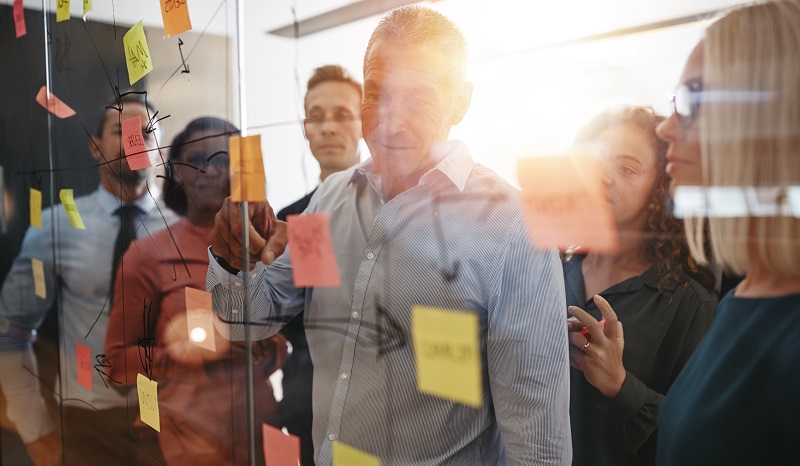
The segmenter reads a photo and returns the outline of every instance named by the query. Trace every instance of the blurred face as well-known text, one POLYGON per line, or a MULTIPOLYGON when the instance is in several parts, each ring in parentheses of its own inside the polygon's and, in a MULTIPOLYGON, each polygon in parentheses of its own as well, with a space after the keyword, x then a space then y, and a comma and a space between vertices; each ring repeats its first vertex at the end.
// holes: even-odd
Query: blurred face
POLYGON ((377 168, 383 177, 404 177, 417 180, 442 157, 435 152, 447 141, 450 128, 461 119, 469 103, 453 104, 453 92, 447 84, 448 70, 443 64, 448 62, 449 58, 435 48, 423 46, 407 47, 385 42, 379 40, 368 50, 365 65, 365 92, 362 110, 362 122, 363 134, 377 168))
POLYGON ((124 157, 124 152, 121 141, 121 121, 141 116, 142 136, 153 166, 157 164, 158 154, 154 133, 147 133, 145 129, 149 120, 146 107, 140 103, 128 102, 123 105, 121 114, 115 110, 107 110, 106 119, 103 125, 101 135, 91 137, 94 143, 90 143, 90 151, 101 165, 102 174, 100 178, 115 180, 126 186, 136 186, 142 184, 151 177, 154 169, 150 168, 132 171, 124 157))
MULTIPOLYGON (((686 121, 681 122, 677 114, 673 113, 668 119, 661 123, 657 129, 658 136, 669 143, 666 171, 671 178, 670 191, 674 197, 676 186, 699 186, 703 184, 703 176, 701 158, 699 123, 699 117, 695 116, 688 126, 686 121)), ((688 59, 681 76, 681 83, 702 82, 703 58, 703 42, 701 41, 692 52, 688 59)), ((695 110, 702 111, 699 106, 695 110)))
POLYGON ((177 183, 181 183, 187 198, 187 215, 193 217, 197 215, 208 215, 211 219, 220 209, 224 200, 230 193, 229 178, 228 136, 209 137, 219 133, 219 131, 207 130, 191 134, 187 140, 191 141, 183 147, 180 157, 174 164, 174 175, 177 183))
POLYGON ((334 81, 326 81, 317 85, 307 92, 305 101, 306 119, 304 126, 306 136, 312 153, 319 163, 323 172, 337 172, 350 167, 360 160, 357 152, 358 142, 361 138, 361 125, 359 120, 361 112, 361 96, 350 84, 334 81))
POLYGON ((602 155, 600 161, 602 167, 601 176, 606 189, 607 199, 611 205, 619 230, 643 232, 648 214, 648 203, 656 181, 656 156, 650 140, 642 130, 632 124, 617 124, 604 129, 592 142, 598 145, 602 155))

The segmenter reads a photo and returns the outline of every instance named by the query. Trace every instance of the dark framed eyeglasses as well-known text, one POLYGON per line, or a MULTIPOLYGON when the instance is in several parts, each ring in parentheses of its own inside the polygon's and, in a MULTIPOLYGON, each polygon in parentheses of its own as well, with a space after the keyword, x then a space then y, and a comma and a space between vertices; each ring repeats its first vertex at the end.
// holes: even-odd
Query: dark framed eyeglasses
POLYGON ((702 80, 698 78, 687 81, 679 85, 675 91, 671 94, 670 99, 674 112, 677 117, 680 124, 686 128, 690 127, 694 122, 699 112, 703 85, 702 80))
POLYGON ((360 120, 360 116, 347 113, 339 113, 329 116, 317 115, 313 115, 303 120, 302 120, 304 125, 318 125, 328 121, 339 124, 344 123, 356 121, 360 120))

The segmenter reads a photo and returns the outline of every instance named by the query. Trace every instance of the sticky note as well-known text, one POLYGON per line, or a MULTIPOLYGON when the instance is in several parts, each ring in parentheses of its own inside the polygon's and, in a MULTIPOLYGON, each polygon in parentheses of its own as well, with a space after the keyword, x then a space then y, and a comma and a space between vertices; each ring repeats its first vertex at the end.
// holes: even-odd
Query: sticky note
POLYGON ((142 131, 141 116, 137 116, 126 120, 123 120, 121 124, 123 147, 126 156, 126 160, 129 165, 131 170, 137 170, 147 168, 152 166, 152 164, 144 142, 142 131))
POLYGON ((47 297, 45 280, 44 273, 44 265, 42 261, 38 259, 32 258, 31 260, 32 270, 34 281, 34 287, 35 295, 43 299, 47 297))
POLYGON ((79 343, 76 343, 77 375, 78 383, 89 390, 92 390, 92 374, 91 370, 92 366, 91 361, 91 352, 89 348, 79 343))
POLYGON ((263 447, 266 466, 297 466, 300 462, 300 438, 291 434, 284 434, 281 430, 263 423, 262 428, 263 447))
POLYGON ((212 295, 208 292, 187 287, 185 293, 186 310, 189 341, 196 345, 211 351, 216 351, 215 338, 212 309, 212 295))
POLYGON ((92 0, 83 0, 83 14, 84 16, 93 9, 92 0))
POLYGON ((15 25, 16 33, 16 37, 19 38, 26 34, 26 26, 24 14, 24 8, 22 0, 14 0, 13 9, 13 14, 15 25))
POLYGON ((334 441, 332 445, 332 455, 333 457, 332 466, 380 466, 380 460, 376 457, 340 442, 334 441))
POLYGON ((46 86, 42 86, 36 96, 36 101, 43 107, 58 118, 67 118, 76 114, 76 112, 63 102, 51 93, 49 99, 47 96, 47 91, 46 86))
POLYGON ((482 394, 481 359, 479 348, 479 321, 476 313, 421 306, 413 306, 412 311, 412 327, 414 351, 417 370, 417 383, 419 391, 425 393, 449 399, 477 408, 482 407, 482 394))
POLYGON ((287 225, 288 245, 291 256, 293 279, 296 287, 337 287, 341 285, 339 273, 329 227, 329 214, 323 212, 303 215, 291 215, 287 217, 287 225))
POLYGON ((574 155, 570 156, 531 158, 518 161, 518 179, 522 188, 521 201, 527 228, 533 244, 540 247, 579 248, 602 253, 615 253, 618 248, 618 236, 615 221, 600 178, 600 168, 594 157, 574 155))
POLYGON ((76 205, 74 201, 72 189, 61 189, 59 195, 60 199, 65 209, 72 226, 77 229, 85 230, 86 229, 76 205))
POLYGON ((236 202, 250 201, 257 202, 266 201, 266 182, 261 151, 261 140, 260 135, 248 136, 250 137, 230 136, 229 141, 230 175, 231 185, 231 199, 236 202))
POLYGON ((141 374, 137 374, 137 391, 139 399, 140 415, 143 422, 160 432, 160 421, 157 394, 157 382, 153 381, 141 374))
POLYGON ((56 16, 56 21, 59 22, 71 19, 70 18, 70 0, 56 0, 56 9, 57 7, 56 16))
POLYGON ((186 0, 160 0, 162 18, 164 25, 165 34, 167 38, 187 31, 192 29, 186 0))
POLYGON ((123 42, 130 84, 132 85, 153 70, 153 65, 145 34, 141 20, 123 36, 123 42))
POLYGON ((31 225, 37 228, 42 228, 42 219, 41 215, 42 205, 42 192, 34 188, 30 188, 30 199, 29 203, 30 209, 30 221, 31 225))

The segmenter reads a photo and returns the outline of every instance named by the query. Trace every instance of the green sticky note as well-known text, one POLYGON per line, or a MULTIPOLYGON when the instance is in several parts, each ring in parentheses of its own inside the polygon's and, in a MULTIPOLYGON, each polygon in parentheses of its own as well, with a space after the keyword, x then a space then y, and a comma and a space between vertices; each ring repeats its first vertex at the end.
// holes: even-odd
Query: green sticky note
POLYGON ((123 36, 123 42, 130 84, 132 85, 153 70, 153 64, 143 28, 142 21, 140 21, 123 36))
POLYGON ((334 441, 332 445, 333 466, 380 466, 380 459, 357 449, 337 441, 334 441))
POLYGON ((418 389, 422 392, 452 400, 477 408, 482 407, 482 397, 481 358, 479 348, 479 322, 476 313, 421 306, 414 306, 412 310, 412 327, 418 389))
POLYGON ((70 0, 56 0, 57 5, 56 6, 57 10, 56 11, 56 21, 58 22, 65 21, 70 19, 70 0))

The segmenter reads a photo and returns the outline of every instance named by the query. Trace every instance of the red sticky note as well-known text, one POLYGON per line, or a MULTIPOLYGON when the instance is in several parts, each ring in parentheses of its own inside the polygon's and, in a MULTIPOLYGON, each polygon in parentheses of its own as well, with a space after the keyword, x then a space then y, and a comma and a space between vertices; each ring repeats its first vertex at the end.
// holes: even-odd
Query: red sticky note
POLYGON ((67 118, 76 114, 76 112, 63 102, 51 93, 49 100, 47 97, 47 91, 46 86, 42 86, 36 97, 36 100, 40 105, 59 118, 67 118))
POLYGON ((151 167, 152 165, 146 148, 144 142, 141 125, 141 115, 122 121, 122 134, 123 146, 127 161, 131 170, 137 170, 151 167))
POLYGON ((76 343, 76 353, 78 374, 77 375, 79 384, 92 391, 92 375, 91 370, 92 366, 91 361, 91 352, 89 348, 79 343, 76 343))
POLYGON ((600 178, 600 169, 594 157, 584 156, 562 156, 524 159, 518 162, 518 177, 522 191, 521 200, 527 227, 533 244, 540 247, 577 248, 603 253, 615 253, 618 248, 618 236, 615 221, 600 178))
POLYGON ((24 15, 24 9, 22 0, 14 0, 13 9, 13 15, 15 24, 16 32, 16 37, 19 38, 26 34, 26 27, 24 15))
POLYGON ((266 424, 262 424, 263 446, 266 466, 298 466, 300 461, 300 440, 297 436, 290 434, 284 434, 281 430, 266 424))
POLYGON ((329 227, 329 213, 314 213, 305 215, 291 215, 287 217, 288 246, 290 251, 293 271, 294 284, 298 287, 338 287, 341 283, 329 227))

